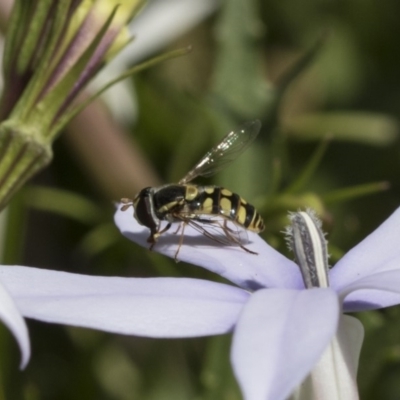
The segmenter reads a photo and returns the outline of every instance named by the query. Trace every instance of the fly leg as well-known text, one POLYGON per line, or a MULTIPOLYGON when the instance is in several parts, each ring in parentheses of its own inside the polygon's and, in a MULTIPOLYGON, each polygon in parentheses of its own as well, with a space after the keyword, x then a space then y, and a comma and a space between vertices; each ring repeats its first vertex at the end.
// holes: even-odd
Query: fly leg
POLYGON ((181 228, 182 226, 181 222, 180 224, 179 222, 178 227, 174 233, 175 234, 177 234, 181 228))
POLYGON ((179 227, 178 231, 176 233, 178 232, 181 226, 182 226, 182 231, 181 233, 179 242, 178 247, 176 251, 175 256, 174 255, 175 262, 179 262, 178 258, 177 258, 181 247, 183 243, 184 233, 185 228, 187 224, 185 223, 187 222, 182 222, 182 223, 179 227))
POLYGON ((148 237, 147 242, 151 244, 149 248, 150 252, 152 250, 159 237, 169 229, 170 229, 171 225, 171 223, 168 223, 163 229, 157 232, 151 232, 150 236, 148 237))
POLYGON ((233 235, 232 234, 234 231, 230 228, 229 228, 227 224, 229 222, 226 220, 224 220, 224 223, 220 225, 224 233, 230 241, 234 242, 235 243, 241 248, 247 252, 251 254, 259 255, 257 254, 259 253, 252 251, 241 244, 239 239, 237 238, 233 235))

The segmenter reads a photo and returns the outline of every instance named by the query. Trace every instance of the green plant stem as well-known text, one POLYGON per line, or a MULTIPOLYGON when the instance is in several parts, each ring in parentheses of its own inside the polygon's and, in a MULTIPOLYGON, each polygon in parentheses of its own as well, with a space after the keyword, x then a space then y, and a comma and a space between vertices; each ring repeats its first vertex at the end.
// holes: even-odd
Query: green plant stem
POLYGON ((390 186, 389 183, 384 181, 385 182, 376 182, 354 186, 349 188, 340 189, 321 196, 322 200, 328 205, 343 202, 348 201, 364 196, 369 195, 383 191, 388 190, 390 186))
POLYGON ((50 146, 44 143, 37 142, 37 136, 15 123, 11 120, 3 122, 0 126, 0 210, 2 210, 13 195, 23 184, 35 174, 49 163, 52 157, 52 152, 50 146))

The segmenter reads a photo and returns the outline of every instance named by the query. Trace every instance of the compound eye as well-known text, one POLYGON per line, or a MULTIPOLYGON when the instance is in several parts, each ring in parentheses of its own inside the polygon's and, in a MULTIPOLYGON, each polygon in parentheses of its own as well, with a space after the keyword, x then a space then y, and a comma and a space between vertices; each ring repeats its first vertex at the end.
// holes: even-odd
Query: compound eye
POLYGON ((150 230, 155 231, 157 230, 157 222, 154 218, 152 202, 150 198, 151 194, 148 190, 142 190, 134 201, 135 211, 134 216, 138 223, 149 228, 150 230))

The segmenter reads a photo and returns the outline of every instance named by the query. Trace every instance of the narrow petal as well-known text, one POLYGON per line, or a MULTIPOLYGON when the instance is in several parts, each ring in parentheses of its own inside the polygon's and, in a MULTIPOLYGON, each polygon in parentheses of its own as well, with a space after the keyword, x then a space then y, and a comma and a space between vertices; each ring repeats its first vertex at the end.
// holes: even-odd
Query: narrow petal
POLYGON ((14 301, 8 292, 2 284, 0 284, 0 319, 5 324, 15 337, 20 348, 21 356, 20 369, 24 369, 29 361, 30 355, 30 344, 28 330, 24 320, 14 301))
MULTIPOLYGON (((135 40, 124 48, 115 58, 95 79, 93 83, 93 88, 99 88, 110 81, 110 76, 117 76, 134 64, 160 51, 174 40, 191 29, 212 13, 219 5, 220 1, 214 0, 160 0, 149 2, 142 11, 130 24, 130 31, 135 40)), ((103 95, 114 116, 125 121, 130 121, 137 118, 137 106, 132 89, 125 80, 111 87, 103 95)), ((188 41, 186 45, 191 45, 188 41)))
POLYGON ((400 248, 399 244, 400 230, 400 207, 380 226, 360 243, 347 253, 332 269, 330 275, 330 282, 332 287, 339 291, 344 287, 357 280, 365 276, 391 269, 400 269, 400 248))
POLYGON ((356 400, 359 398, 357 384, 357 373, 359 356, 364 335, 364 330, 362 325, 358 320, 353 317, 342 315, 340 319, 339 328, 336 336, 335 336, 317 364, 313 369, 310 375, 296 391, 295 399, 298 400, 356 400))
POLYGON ((285 400, 305 378, 319 359, 331 340, 337 329, 339 315, 339 302, 336 294, 329 289, 314 289, 299 291, 289 290, 269 289, 256 292, 245 306, 239 320, 234 334, 232 352, 232 359, 233 367, 244 396, 244 400, 285 400))
MULTIPOLYGON (((203 267, 226 278, 243 288, 253 290, 263 287, 304 288, 300 272, 296 264, 289 260, 270 246, 258 235, 252 232, 248 232, 249 242, 246 246, 259 254, 251 254, 238 247, 224 246, 207 238, 188 225, 185 229, 185 238, 177 256, 179 260, 203 267)), ((132 216, 132 208, 124 212, 118 208, 114 217, 116 225, 124 236, 142 246, 148 247, 147 239, 150 230, 138 224, 132 216)), ((174 257, 179 245, 179 235, 172 233, 177 229, 174 227, 160 237, 153 250, 161 253, 170 257, 174 257)))
POLYGON ((47 322, 66 324, 97 329, 124 334, 132 334, 151 337, 190 337, 225 333, 232 329, 249 294, 241 289, 223 284, 193 279, 161 278, 128 278, 88 276, 26 267, 13 266, 15 267, 0 267, 0 279, 11 294, 21 312, 24 316, 47 322))
POLYGON ((140 61, 163 48, 185 32, 188 31, 208 16, 218 7, 220 2, 215 0, 160 0, 149 3, 140 15, 134 19, 130 25, 130 32, 136 37, 135 42, 122 52, 121 57, 129 63, 140 61))
POLYGON ((383 308, 395 305, 400 304, 400 270, 397 269, 378 273, 362 277, 359 279, 344 287, 338 292, 339 298, 344 299, 343 304, 343 308, 345 312, 363 311, 367 310, 383 308))

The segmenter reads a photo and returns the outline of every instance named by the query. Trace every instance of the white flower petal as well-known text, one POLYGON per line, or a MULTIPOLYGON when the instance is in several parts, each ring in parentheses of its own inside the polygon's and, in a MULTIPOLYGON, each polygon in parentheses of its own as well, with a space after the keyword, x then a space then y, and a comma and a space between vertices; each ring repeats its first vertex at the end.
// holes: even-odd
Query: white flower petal
POLYGON ((350 316, 342 315, 340 319, 339 328, 336 336, 335 336, 317 364, 313 369, 310 375, 297 390, 293 399, 300 400, 356 400, 359 398, 356 378, 358 366, 359 356, 364 335, 364 330, 362 324, 356 319, 350 316))
MULTIPOLYGON (((20 369, 24 369, 29 361, 30 355, 30 344, 28 330, 25 322, 13 299, 3 285, 0 283, 0 319, 8 328, 12 333, 17 341, 21 351, 21 356, 20 369)), ((13 268, 11 267, 1 267, 4 268, 13 268)))
MULTIPOLYGON (((95 91, 133 65, 160 51, 174 40, 199 23, 214 11, 219 5, 219 1, 215 0, 156 0, 148 3, 143 10, 131 23, 129 27, 131 34, 135 39, 120 52, 96 77, 90 85, 95 91)), ((102 95, 113 114, 119 121, 128 122, 137 117, 137 102, 132 83, 128 79, 114 85, 102 95)), ((188 41, 187 45, 192 44, 188 41)))
POLYGON ((329 289, 315 289, 296 291, 292 290, 266 289, 255 292, 244 308, 236 327, 233 340, 232 357, 233 368, 244 395, 245 400, 285 400, 308 374, 321 356, 337 329, 339 314, 339 305, 337 295, 329 289))
MULTIPOLYGON (((207 269, 222 276, 243 288, 253 290, 263 287, 298 288, 304 288, 300 272, 296 264, 289 260, 270 246, 258 235, 252 232, 248 232, 249 239, 248 248, 258 253, 257 255, 248 253, 239 247, 225 246, 211 240, 187 225, 183 242, 179 252, 178 259, 207 269)), ((147 240, 149 233, 149 229, 139 225, 132 215, 132 208, 124 212, 118 207, 114 217, 115 222, 121 233, 129 239, 145 247, 149 247, 147 240)), ((179 235, 172 233, 176 230, 175 226, 160 237, 153 250, 174 258, 179 245, 179 235)))
POLYGON ((338 291, 363 277, 376 273, 394 269, 400 270, 400 248, 399 244, 400 230, 400 207, 380 226, 360 243, 352 249, 331 269, 330 276, 330 285, 338 291))
POLYGON ((209 15, 218 7, 220 2, 216 0, 156 0, 148 3, 143 12, 136 17, 130 25, 130 31, 135 37, 134 42, 121 52, 120 58, 131 64, 142 60, 152 54, 158 51, 187 31, 192 28, 209 15))
POLYGON ((24 267, 15 266, 13 267, 0 267, 0 279, 13 297, 21 312, 24 316, 47 322, 66 324, 97 329, 124 334, 132 334, 153 337, 191 337, 226 333, 232 329, 249 294, 241 289, 223 284, 194 279, 162 278, 137 278, 98 277, 24 267))
POLYGON ((363 311, 373 309, 378 309, 400 304, 400 269, 395 270, 386 271, 364 276, 341 289, 338 293, 340 298, 344 300, 343 308, 345 312, 363 311))

